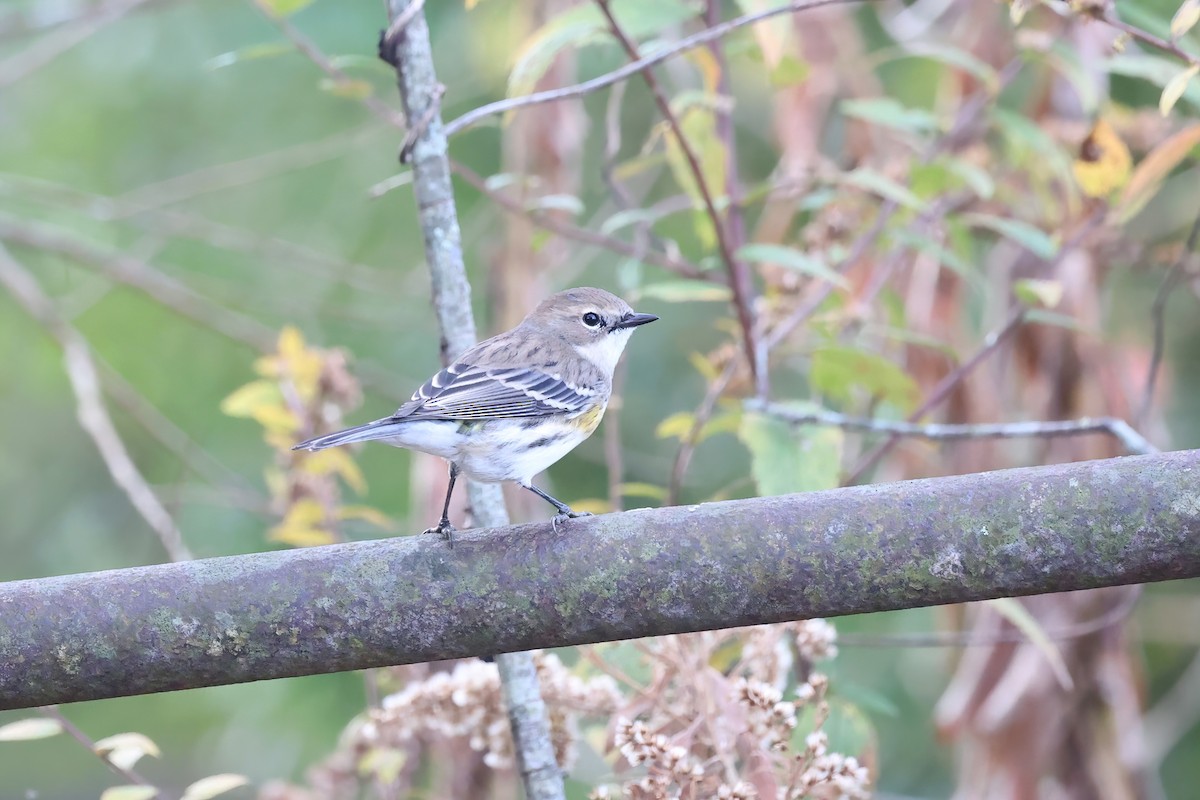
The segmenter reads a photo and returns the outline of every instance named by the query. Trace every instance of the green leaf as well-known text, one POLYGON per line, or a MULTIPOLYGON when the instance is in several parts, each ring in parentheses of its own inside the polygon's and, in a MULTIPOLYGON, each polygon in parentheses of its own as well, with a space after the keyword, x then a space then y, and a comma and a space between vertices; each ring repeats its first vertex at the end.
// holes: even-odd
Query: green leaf
POLYGON ((1055 643, 1051 640, 1042 626, 1018 600, 1008 597, 1003 597, 984 601, 990 607, 1019 629, 1045 657, 1056 679, 1062 688, 1069 691, 1073 688, 1073 681, 1060 651, 1055 643))
POLYGON ((278 16, 288 16, 296 13, 312 4, 316 0, 263 0, 264 5, 266 5, 271 12, 278 16))
POLYGON ((909 189, 899 184, 890 178, 872 169, 863 167, 846 174, 842 178, 844 183, 893 201, 902 206, 915 210, 921 210, 924 206, 923 202, 909 189))
POLYGON ((941 265, 978 288, 983 284, 978 269, 965 258, 954 250, 931 238, 927 234, 911 229, 901 229, 891 233, 891 238, 898 243, 912 248, 937 260, 941 265))
POLYGON ((1025 324, 1039 324, 1062 328, 1073 332, 1096 337, 1097 332, 1081 324, 1079 320, 1067 315, 1041 309, 1031 309, 1025 313, 1025 324))
POLYGON ((950 171, 962 180, 964 184, 972 190, 980 199, 987 200, 995 194, 995 182, 987 170, 979 166, 958 158, 947 158, 943 162, 950 171))
POLYGON ((1058 253, 1059 243, 1056 237, 1052 237, 1036 227, 1021 220, 1006 218, 984 213, 971 213, 960 216, 962 220, 973 226, 986 228, 1020 245, 1044 260, 1052 258, 1058 253))
MULTIPOLYGON (((612 41, 606 20, 594 4, 588 3, 574 6, 554 16, 528 38, 519 48, 508 82, 507 93, 509 97, 531 93, 561 51, 570 48, 580 48, 598 41, 612 41)), ((694 6, 681 0, 656 0, 650 3, 639 0, 616 0, 610 6, 625 34, 636 40, 691 19, 697 13, 694 6)))
POLYGON ((695 424, 695 416, 692 412, 682 411, 670 415, 660 422, 655 430, 655 436, 660 439, 673 438, 684 439, 689 435, 695 424))
POLYGON ((882 126, 913 133, 929 133, 937 130, 939 126, 937 117, 928 110, 906 107, 892 97, 844 100, 839 107, 844 115, 882 126))
POLYGON ((540 211, 564 211, 574 216, 580 216, 585 210, 583 200, 573 195, 562 193, 545 195, 532 199, 526 206, 526 210, 533 212, 540 211))
POLYGON ((778 244, 762 243, 754 243, 741 246, 735 254, 738 259, 756 263, 765 263, 772 264, 824 280, 844 288, 849 285, 845 278, 833 270, 819 258, 805 253, 797 249, 778 244))
POLYGON ((15 721, 0 727, 0 741, 23 741, 39 739, 55 736, 63 731, 61 723, 56 719, 41 717, 33 717, 15 721))
POLYGON ((671 302, 725 302, 731 299, 732 293, 728 286, 704 281, 679 279, 660 282, 643 286, 636 292, 639 298, 648 298, 671 302))
POLYGON ((978 79, 988 88, 994 90, 998 85, 998 74, 995 68, 986 62, 969 52, 949 44, 932 41, 911 41, 905 43, 904 48, 895 53, 895 58, 908 57, 925 58, 958 68, 978 79))
POLYGON ((903 412, 911 411, 919 400, 919 389, 915 381, 898 366, 880 355, 845 346, 829 346, 813 351, 809 379, 813 387, 832 399, 847 403, 852 399, 855 390, 862 390, 872 397, 877 397, 890 403, 903 412))
POLYGON ((205 61, 203 67, 209 70, 216 70, 231 66, 241 62, 278 56, 295 52, 294 47, 288 42, 268 42, 248 46, 240 49, 219 54, 205 61))
POLYGON ((1024 304, 1031 307, 1056 308, 1061 301, 1064 293, 1064 287, 1061 282, 1044 279, 1021 279, 1013 283, 1013 290, 1016 297, 1024 304))
POLYGON ((779 63, 769 72, 769 82, 772 87, 781 88, 803 84, 809 77, 811 70, 810 64, 792 54, 785 53, 781 57, 779 63))
POLYGON ((243 775, 228 773, 210 776, 199 780, 186 787, 181 800, 209 800, 220 795, 249 784, 249 779, 243 775))
MULTIPOLYGON (((1180 66, 1176 60, 1148 53, 1125 53, 1112 56, 1098 66, 1105 67, 1110 73, 1146 80, 1164 89, 1179 74, 1180 66)), ((1191 82, 1183 91, 1182 98, 1195 107, 1200 107, 1200 83, 1191 82)))
MULTIPOLYGON (((844 435, 840 429, 826 426, 792 425, 773 417, 757 413, 744 413, 741 418, 739 437, 750 451, 752 474, 760 495, 768 496, 835 488, 838 484, 844 435)), ((793 406, 807 411, 812 405, 796 403, 793 406)))
POLYGON ((156 787, 144 785, 120 785, 105 789, 100 796, 100 800, 150 800, 160 794, 156 787))
MULTIPOLYGON (((692 105, 678 118, 680 128, 687 143, 698 162, 702 176, 711 196, 716 199, 724 196, 726 189, 726 151, 724 143, 717 134, 716 112, 711 108, 700 105, 692 105)), ((666 157, 668 165, 677 183, 692 200, 694 209, 704 209, 703 197, 686 155, 673 131, 664 123, 660 128, 666 144, 666 157)), ((705 215, 704 225, 712 224, 705 215)))

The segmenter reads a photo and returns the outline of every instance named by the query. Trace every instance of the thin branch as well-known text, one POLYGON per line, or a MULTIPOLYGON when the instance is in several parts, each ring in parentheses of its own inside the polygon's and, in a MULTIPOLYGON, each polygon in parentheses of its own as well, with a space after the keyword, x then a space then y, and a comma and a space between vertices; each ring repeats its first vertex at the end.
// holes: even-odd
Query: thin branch
POLYGON ((715 410, 716 404, 736 374, 739 363, 736 359, 730 358, 722 372, 710 386, 693 415, 693 423, 686 436, 682 438, 673 460, 668 487, 667 505, 673 506, 679 504, 685 478, 698 442, 699 435, 715 410))
POLYGON ((764 413, 796 425, 811 424, 940 441, 994 438, 1045 438, 1102 433, 1115 437, 1131 454, 1146 454, 1158 452, 1157 448, 1125 421, 1114 417, 1084 418, 1056 421, 1029 421, 1006 423, 953 424, 924 424, 851 416, 825 409, 801 412, 778 404, 747 401, 746 409, 764 413))
POLYGON ((1159 371, 1165 352, 1165 337, 1166 305, 1172 291, 1184 272, 1191 257, 1195 254, 1200 234, 1200 215, 1193 223, 1182 252, 1166 273, 1158 289, 1152 305, 1152 316, 1154 327, 1152 356, 1148 370, 1142 401, 1136 419, 1139 425, 1145 425, 1149 416, 1155 393, 1159 371))
MULTIPOLYGON (((908 422, 914 422, 942 403, 959 383, 963 380, 981 363, 989 357, 1019 329, 1027 316, 1027 308, 1018 304, 1013 306, 1002 326, 984 336, 983 345, 969 359, 958 366, 943 378, 917 410, 908 417, 908 422)), ((870 469, 899 443, 901 437, 893 433, 886 441, 878 445, 860 460, 843 483, 847 485, 855 483, 870 469)))
POLYGON ((1097 6, 1094 10, 1082 12, 1087 16, 1101 21, 1115 28, 1128 36, 1132 39, 1154 48, 1171 54, 1190 65, 1200 65, 1200 58, 1180 48, 1176 43, 1163 39, 1118 18, 1113 8, 1101 8, 1097 6))
POLYGON ((116 764, 106 756, 99 753, 96 748, 96 742, 66 717, 56 705, 47 705, 39 708, 42 715, 58 722, 65 732, 91 752, 99 757, 101 761, 115 773, 130 784, 155 788, 158 793, 153 797, 162 797, 161 791, 132 768, 123 767, 116 764))
POLYGON ((490 189, 482 177, 461 162, 451 161, 451 168, 459 177, 495 202, 502 208, 566 239, 601 248, 663 268, 683 277, 700 280, 713 280, 714 276, 682 257, 659 253, 621 240, 568 223, 551 215, 530 211, 521 202, 502 191, 490 189))
MULTIPOLYGON (((943 377, 925 400, 908 418, 908 422, 916 422, 947 399, 955 388, 981 363, 998 350, 1000 346, 1019 330, 1027 316, 1027 309, 1018 302, 1012 306, 1004 322, 998 329, 987 334, 980 349, 970 358, 943 377)), ((1048 266, 1054 266, 1070 252, 1080 245, 1083 240, 1104 218, 1104 208, 1099 208, 1086 219, 1060 247, 1048 266)), ((846 478, 844 484, 854 484, 899 443, 901 437, 894 434, 863 457, 846 478)))
MULTIPOLYGON (((423 12, 411 8, 417 0, 387 0, 389 26, 380 43, 380 57, 395 67, 404 111, 408 120, 419 121, 404 149, 413 164, 413 184, 433 290, 433 303, 442 335, 441 356, 446 363, 475 343, 476 333, 452 183, 447 140, 439 109, 440 87, 434 66, 428 26, 423 12)), ((562 800, 565 791, 562 774, 556 758, 546 710, 531 654, 504 648, 495 657, 525 793, 529 800, 562 800)), ((508 516, 500 486, 467 481, 469 499, 476 524, 492 527, 508 524, 508 516)), ((444 543, 438 542, 440 552, 448 553, 444 543)))
MULTIPOLYGON (((725 222, 716 207, 715 199, 702 166, 677 117, 672 109, 668 98, 651 69, 645 69, 640 73, 651 92, 660 113, 669 126, 686 161, 711 223, 719 250, 728 275, 728 282, 732 292, 732 301, 742 333, 744 351, 760 396, 765 396, 765 374, 759 374, 757 335, 752 308, 754 290, 752 277, 748 266, 736 256, 736 249, 725 222)), ((610 7, 609 0, 595 0, 608 23, 611 31, 633 62, 639 59, 638 48, 621 27, 610 7)))
POLYGON ((270 351, 275 347, 276 334, 258 321, 226 308, 199 294, 179 281, 151 268, 140 260, 108 249, 47 225, 23 221, 0 215, 0 240, 58 254, 74 261, 94 267, 111 280, 133 287, 165 306, 213 330, 262 352, 270 351))
POLYGON ((112 199, 120 215, 128 215, 180 202, 197 196, 240 186, 335 159, 346 157, 346 153, 357 151, 383 129, 373 126, 339 132, 319 140, 301 144, 236 161, 204 167, 189 173, 139 187, 112 199))
MULTIPOLYGON (((277 13, 267 0, 251 0, 257 8, 297 49, 304 56, 324 73, 334 85, 343 88, 356 86, 359 82, 333 63, 317 45, 300 31, 288 18, 277 13)), ((407 127, 403 117, 372 94, 368 94, 360 99, 362 104, 380 120, 403 131, 407 127)))
POLYGON ((8 87, 51 62, 63 54, 81 43, 108 25, 120 19, 149 0, 112 0, 99 7, 94 13, 90 13, 48 33, 27 48, 12 55, 0 63, 0 90, 8 87))
POLYGON ((62 320, 51 301, 27 270, 12 257, 4 247, 0 245, 0 281, 33 318, 59 343, 63 351, 65 368, 76 399, 77 415, 81 426, 92 439, 114 482, 126 495, 130 502, 157 536, 171 559, 177 561, 188 560, 192 557, 175 522, 158 499, 128 453, 104 404, 96 368, 86 341, 77 330, 62 320))
POLYGON ((538 92, 494 102, 473 109, 445 125, 445 132, 448 138, 490 116, 506 113, 523 107, 581 97, 620 82, 682 53, 723 37, 737 29, 785 13, 793 13, 833 5, 867 2, 871 0, 801 0, 788 4, 735 18, 687 37, 597 78, 571 86, 538 92))

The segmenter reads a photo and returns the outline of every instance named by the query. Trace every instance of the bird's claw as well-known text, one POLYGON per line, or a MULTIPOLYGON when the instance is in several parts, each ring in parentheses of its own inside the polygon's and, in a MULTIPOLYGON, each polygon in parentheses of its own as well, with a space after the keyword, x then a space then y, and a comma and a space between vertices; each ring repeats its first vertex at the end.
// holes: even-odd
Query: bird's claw
POLYGON ((453 533, 457 530, 446 520, 441 520, 437 526, 424 530, 421 534, 438 534, 447 542, 450 548, 453 548, 453 533))
POLYGON ((552 518, 552 529, 556 534, 558 531, 558 525, 568 519, 593 516, 592 512, 578 512, 569 509, 561 511, 552 518))

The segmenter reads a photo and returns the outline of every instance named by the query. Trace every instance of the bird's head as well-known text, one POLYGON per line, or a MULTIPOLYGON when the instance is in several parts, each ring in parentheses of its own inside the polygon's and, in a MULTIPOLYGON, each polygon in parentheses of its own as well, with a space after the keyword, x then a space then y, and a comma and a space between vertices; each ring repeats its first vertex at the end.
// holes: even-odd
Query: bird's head
POLYGON ((560 339, 575 349, 581 355, 611 375, 634 328, 659 319, 654 315, 635 312, 624 300, 602 289, 583 287, 559 292, 547 298, 527 317, 524 324, 532 326, 560 339))

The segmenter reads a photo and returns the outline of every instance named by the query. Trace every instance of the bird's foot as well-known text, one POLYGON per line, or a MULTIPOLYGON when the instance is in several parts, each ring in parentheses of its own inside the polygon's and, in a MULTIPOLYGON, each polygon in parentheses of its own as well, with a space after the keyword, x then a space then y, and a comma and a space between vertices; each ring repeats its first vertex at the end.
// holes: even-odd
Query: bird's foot
POLYGON ((439 535, 448 543, 451 548, 453 547, 453 534, 456 530, 448 519, 441 519, 436 527, 429 528, 423 531, 422 534, 435 534, 439 535))
POLYGON ((559 511, 552 519, 552 530, 557 533, 559 524, 564 522, 568 519, 593 516, 592 512, 578 512, 566 508, 559 511))

